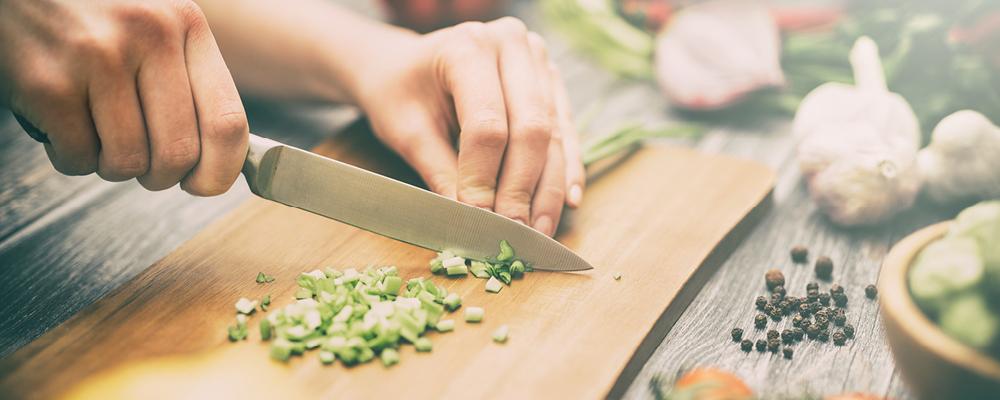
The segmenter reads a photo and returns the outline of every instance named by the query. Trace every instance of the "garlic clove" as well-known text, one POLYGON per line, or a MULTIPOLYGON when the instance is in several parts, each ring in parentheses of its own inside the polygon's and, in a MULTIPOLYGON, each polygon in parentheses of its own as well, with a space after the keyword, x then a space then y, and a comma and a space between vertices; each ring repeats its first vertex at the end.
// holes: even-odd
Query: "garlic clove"
POLYGON ((861 154, 854 157, 842 158, 829 165, 807 181, 810 193, 817 206, 835 223, 843 226, 870 225, 884 221, 901 211, 911 206, 920 188, 920 178, 912 166, 914 160, 887 155, 861 154))
POLYGON ((766 6, 761 3, 749 1, 715 0, 691 5, 679 11, 658 36, 655 53, 655 67, 658 82, 664 94, 678 106, 693 109, 715 109, 729 105, 751 92, 762 88, 783 85, 785 81, 780 64, 780 39, 778 29, 766 6))
POLYGON ((970 110, 961 110, 950 115, 941 120, 933 131, 930 144, 918 153, 918 169, 922 177, 928 197, 939 203, 984 199, 1000 198, 1000 129, 981 113, 970 110))

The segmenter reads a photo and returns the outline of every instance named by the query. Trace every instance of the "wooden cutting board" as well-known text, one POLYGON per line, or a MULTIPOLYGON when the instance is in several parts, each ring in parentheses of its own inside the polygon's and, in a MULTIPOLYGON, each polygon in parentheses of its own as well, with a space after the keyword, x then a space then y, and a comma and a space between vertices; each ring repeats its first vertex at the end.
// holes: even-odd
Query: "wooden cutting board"
MULTIPOLYGON (((568 213, 557 238, 597 267, 585 273, 533 272, 498 294, 485 293, 483 280, 434 277, 434 281, 463 296, 463 305, 485 307, 486 313, 482 324, 466 324, 458 311, 456 331, 444 334, 431 333, 433 353, 415 353, 410 345, 403 348, 401 363, 387 370, 377 361, 352 368, 321 365, 313 351, 286 364, 271 361, 256 329, 260 311, 250 319, 251 339, 230 344, 225 328, 234 322, 234 301, 240 297, 258 298, 271 293, 276 308, 294 301, 295 277, 301 272, 328 266, 341 268, 396 264, 405 278, 430 275, 427 264, 433 253, 302 211, 255 198, 212 225, 126 285, 0 362, 0 398, 49 398, 69 390, 110 399, 116 393, 140 398, 252 397, 293 398, 594 398, 620 395, 702 285, 768 205, 775 177, 770 169, 756 163, 671 147, 646 147, 592 177, 582 209, 568 213), (502 345, 491 342, 491 333, 502 324, 510 326, 510 340, 502 345), (254 282, 259 270, 277 277, 276 282, 261 285, 254 282)), ((414 174, 358 126, 315 149, 319 153, 405 180, 414 180, 414 174)))

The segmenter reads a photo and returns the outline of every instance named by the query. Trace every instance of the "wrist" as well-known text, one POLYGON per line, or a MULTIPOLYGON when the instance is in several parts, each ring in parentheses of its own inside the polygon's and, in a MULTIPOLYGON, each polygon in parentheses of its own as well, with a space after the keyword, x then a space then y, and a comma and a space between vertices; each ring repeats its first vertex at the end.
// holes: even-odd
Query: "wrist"
POLYGON ((363 108, 366 97, 377 96, 375 87, 379 81, 387 78, 388 69, 395 67, 401 53, 413 49, 421 36, 417 33, 404 29, 372 21, 357 21, 367 26, 356 29, 354 37, 365 39, 346 41, 333 45, 331 51, 326 52, 326 68, 340 90, 340 97, 331 99, 335 101, 345 101, 363 108))

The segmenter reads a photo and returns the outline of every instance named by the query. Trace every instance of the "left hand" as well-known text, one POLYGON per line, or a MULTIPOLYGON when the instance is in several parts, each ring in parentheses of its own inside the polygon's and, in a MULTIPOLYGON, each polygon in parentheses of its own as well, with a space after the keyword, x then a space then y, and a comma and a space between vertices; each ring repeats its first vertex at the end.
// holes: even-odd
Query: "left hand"
POLYGON ((544 41, 516 18, 506 17, 487 23, 469 22, 420 36, 398 32, 373 43, 371 52, 357 60, 350 92, 368 116, 377 136, 415 168, 432 191, 522 222, 550 236, 556 231, 564 203, 574 208, 580 204, 585 177, 577 135, 570 114, 568 99, 558 71, 548 58, 544 41), (455 150, 455 134, 459 145, 455 150))

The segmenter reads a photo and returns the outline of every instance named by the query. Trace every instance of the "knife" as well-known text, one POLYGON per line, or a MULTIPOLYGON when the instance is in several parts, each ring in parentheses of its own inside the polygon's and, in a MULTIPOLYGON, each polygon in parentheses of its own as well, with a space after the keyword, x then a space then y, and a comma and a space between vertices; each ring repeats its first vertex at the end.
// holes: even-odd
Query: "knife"
POLYGON ((263 198, 320 215, 387 237, 435 251, 449 251, 458 256, 478 260, 486 260, 498 255, 500 240, 507 240, 516 251, 516 257, 530 263, 536 270, 571 271, 593 269, 586 261, 555 240, 527 226, 495 213, 452 200, 432 192, 335 160, 251 134, 248 153, 242 171, 253 193, 263 198))

